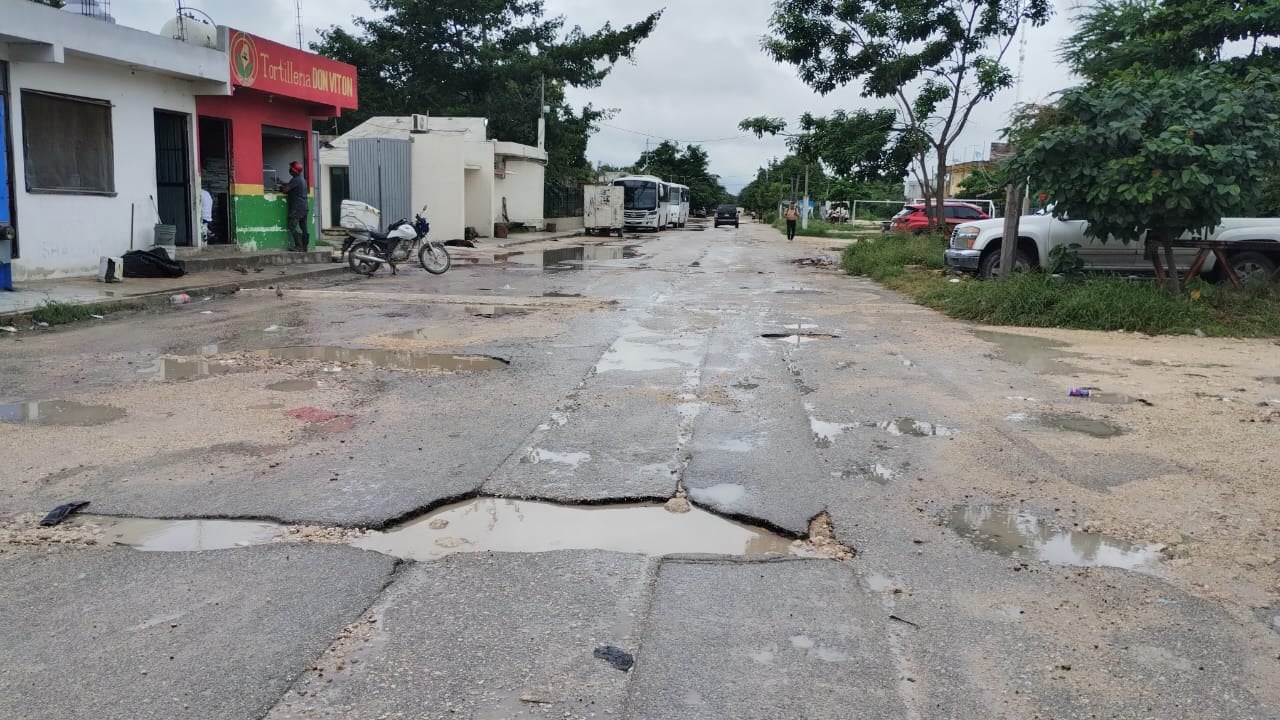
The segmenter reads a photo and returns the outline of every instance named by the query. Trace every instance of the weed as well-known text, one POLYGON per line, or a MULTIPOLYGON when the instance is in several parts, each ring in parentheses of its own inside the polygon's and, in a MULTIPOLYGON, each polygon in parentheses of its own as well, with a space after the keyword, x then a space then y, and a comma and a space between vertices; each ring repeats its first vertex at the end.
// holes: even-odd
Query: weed
POLYGON ((34 321, 47 323, 52 326, 72 323, 89 319, 95 315, 103 316, 110 312, 122 309, 118 306, 103 304, 77 304, 51 300, 47 300, 30 313, 31 317, 34 321))

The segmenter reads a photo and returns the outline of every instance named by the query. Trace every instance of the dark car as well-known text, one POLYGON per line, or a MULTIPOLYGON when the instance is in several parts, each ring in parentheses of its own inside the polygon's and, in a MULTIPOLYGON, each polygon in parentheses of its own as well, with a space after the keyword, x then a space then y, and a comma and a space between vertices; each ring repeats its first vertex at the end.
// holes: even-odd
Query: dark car
POLYGON ((739 222, 738 207, 731 205, 722 205, 716 208, 714 226, 718 228, 722 225, 733 225, 735 228, 739 227, 739 222))

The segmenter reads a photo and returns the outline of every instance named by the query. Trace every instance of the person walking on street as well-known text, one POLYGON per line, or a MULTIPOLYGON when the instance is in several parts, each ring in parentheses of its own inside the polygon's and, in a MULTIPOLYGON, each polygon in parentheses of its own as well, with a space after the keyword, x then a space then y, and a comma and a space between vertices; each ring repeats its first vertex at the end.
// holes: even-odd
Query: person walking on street
POLYGON ((277 180, 281 191, 287 195, 287 228, 290 234, 290 252, 307 252, 309 245, 309 234, 307 227, 309 184, 303 174, 303 165, 295 160, 289 167, 291 178, 288 184, 277 180))
POLYGON ((793 201, 783 214, 786 224, 787 240, 793 241, 796 233, 797 222, 799 219, 799 210, 793 201))

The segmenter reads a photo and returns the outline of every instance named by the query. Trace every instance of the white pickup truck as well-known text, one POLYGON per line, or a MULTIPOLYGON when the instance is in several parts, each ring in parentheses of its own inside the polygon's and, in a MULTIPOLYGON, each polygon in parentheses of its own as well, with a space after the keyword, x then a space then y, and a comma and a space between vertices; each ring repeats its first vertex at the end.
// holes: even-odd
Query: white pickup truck
MULTIPOLYGON (((1112 237, 1105 242, 1085 235, 1088 221, 1056 218, 1048 214, 1020 217, 1018 244, 1015 253, 1015 267, 1037 268, 1049 265, 1050 250, 1061 245, 1079 244, 1077 252, 1088 270, 1129 273, 1151 273, 1153 265, 1145 257, 1143 241, 1126 243, 1112 237)), ((984 277, 989 277, 998 271, 1004 218, 962 223, 954 229, 945 252, 945 264, 951 268, 975 272, 984 277)), ((1224 218, 1207 239, 1223 241, 1271 241, 1277 243, 1275 252, 1244 251, 1227 254, 1237 274, 1242 278, 1261 272, 1271 274, 1280 264, 1280 218, 1224 218)), ((1179 269, 1189 267, 1197 250, 1180 248, 1174 251, 1179 269)), ((1212 276, 1215 259, 1211 253, 1203 271, 1212 276)))

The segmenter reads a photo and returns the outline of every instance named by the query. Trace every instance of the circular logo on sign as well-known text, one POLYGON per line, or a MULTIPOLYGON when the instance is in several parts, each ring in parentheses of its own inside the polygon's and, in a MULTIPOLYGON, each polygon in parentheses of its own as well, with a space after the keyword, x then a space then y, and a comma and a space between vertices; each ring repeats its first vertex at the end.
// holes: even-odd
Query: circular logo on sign
POLYGON ((252 38, 244 33, 236 33, 232 38, 229 50, 232 66, 232 71, 239 84, 245 86, 252 86, 256 79, 258 71, 257 64, 258 55, 252 38))

